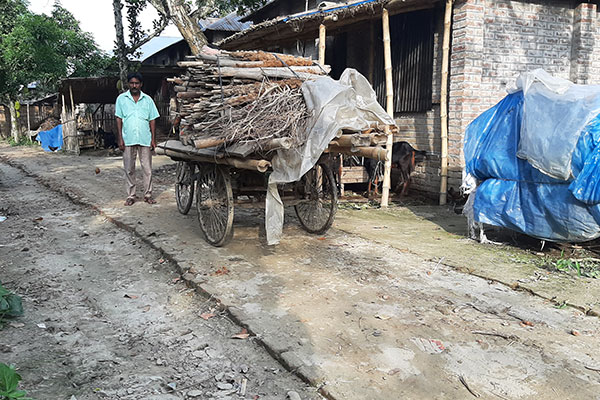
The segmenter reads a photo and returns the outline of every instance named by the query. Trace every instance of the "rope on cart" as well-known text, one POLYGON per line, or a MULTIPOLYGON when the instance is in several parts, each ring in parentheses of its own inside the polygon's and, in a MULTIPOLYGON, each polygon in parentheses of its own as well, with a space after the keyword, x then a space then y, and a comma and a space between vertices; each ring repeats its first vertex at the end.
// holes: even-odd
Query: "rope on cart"
POLYGON ((280 62, 292 72, 297 79, 301 79, 292 68, 279 57, 276 53, 272 53, 280 62))

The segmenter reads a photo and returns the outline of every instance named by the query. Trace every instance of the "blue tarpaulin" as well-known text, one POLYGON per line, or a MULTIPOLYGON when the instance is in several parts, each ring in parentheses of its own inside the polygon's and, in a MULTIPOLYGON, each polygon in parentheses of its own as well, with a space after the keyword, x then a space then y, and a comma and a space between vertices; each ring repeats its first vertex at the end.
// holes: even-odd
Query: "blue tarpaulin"
POLYGON ((40 131, 37 136, 37 139, 41 144, 42 149, 46 151, 52 151, 61 150, 63 142, 62 125, 59 125, 54 128, 48 131, 40 131))
MULTIPOLYGON (((467 127, 464 146, 465 162, 465 173, 477 179, 479 183, 475 192, 472 211, 475 221, 511 229, 541 239, 555 241, 585 241, 600 237, 600 116, 598 108, 600 101, 600 87, 579 85, 573 85, 560 93, 552 92, 552 96, 544 96, 543 92, 548 90, 548 85, 535 90, 534 95, 544 99, 531 106, 532 92, 524 88, 507 96, 495 106, 482 114, 467 127), (545 115, 541 115, 543 103, 548 105, 551 100, 553 104, 545 115), (529 130, 525 145, 523 137, 524 126, 527 122, 529 130), (566 126, 560 126, 567 118, 572 121, 566 126), (587 110, 576 109, 584 103, 587 110), (537 124, 531 123, 532 120, 544 121, 537 124), (526 154, 521 153, 524 148, 530 152, 526 154)), ((545 83, 533 83, 532 89, 545 83)))

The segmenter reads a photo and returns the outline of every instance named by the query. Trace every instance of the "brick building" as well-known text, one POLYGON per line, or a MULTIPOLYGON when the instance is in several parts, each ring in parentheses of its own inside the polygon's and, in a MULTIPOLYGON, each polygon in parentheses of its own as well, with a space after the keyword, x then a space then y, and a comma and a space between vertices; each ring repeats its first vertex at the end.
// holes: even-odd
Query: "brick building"
MULTIPOLYGON (((254 26, 223 41, 220 45, 226 49, 261 49, 317 57, 316 40, 320 23, 327 27, 327 49, 325 62, 331 65, 333 77, 346 67, 356 68, 371 81, 382 102, 385 89, 381 38, 381 14, 384 7, 389 10, 394 78, 395 117, 400 127, 400 133, 394 140, 406 140, 419 149, 428 151, 432 156, 414 172, 412 187, 423 191, 434 197, 439 193, 440 181, 441 118, 440 113, 443 20, 446 1, 381 0, 328 2, 319 10, 317 2, 301 0, 275 0, 245 19, 254 21, 254 26), (289 16, 289 9, 297 13, 289 16)), ((600 20, 596 3, 568 0, 531 1, 523 0, 455 0, 452 11, 448 104, 448 187, 459 188, 463 163, 462 142, 465 127, 477 116, 503 98, 507 89, 521 72, 542 67, 552 74, 580 83, 600 83, 600 20)))

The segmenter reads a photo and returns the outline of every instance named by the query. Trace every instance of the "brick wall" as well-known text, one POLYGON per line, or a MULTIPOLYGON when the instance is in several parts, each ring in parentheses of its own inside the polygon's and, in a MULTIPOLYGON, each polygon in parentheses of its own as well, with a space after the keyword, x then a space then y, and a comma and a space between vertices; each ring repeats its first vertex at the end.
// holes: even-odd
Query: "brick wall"
MULTIPOLYGON (((544 68, 553 75, 572 80, 578 83, 600 83, 600 39, 598 11, 596 5, 585 3, 575 6, 569 1, 457 0, 454 5, 450 68, 449 107, 449 173, 448 186, 456 188, 460 185, 464 155, 462 149, 464 132, 468 124, 482 112, 494 105, 506 95, 506 88, 512 85, 519 73, 537 68, 544 68)), ((434 71, 433 110, 424 114, 396 116, 402 130, 397 140, 406 140, 420 149, 436 153, 414 174, 414 187, 437 195, 439 188, 439 155, 440 147, 439 98, 441 54, 442 11, 438 16, 436 35, 434 71)))

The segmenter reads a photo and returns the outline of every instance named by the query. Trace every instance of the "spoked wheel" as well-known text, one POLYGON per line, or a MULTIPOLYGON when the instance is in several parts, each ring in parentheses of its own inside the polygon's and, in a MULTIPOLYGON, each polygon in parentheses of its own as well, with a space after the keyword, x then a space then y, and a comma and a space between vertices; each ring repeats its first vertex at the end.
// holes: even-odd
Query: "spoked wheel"
POLYGON ((337 204, 338 196, 336 184, 330 167, 324 163, 320 163, 306 173, 296 185, 296 193, 300 200, 294 207, 300 223, 305 230, 311 233, 318 234, 326 232, 332 225, 337 209, 337 204))
POLYGON ((214 246, 222 246, 232 237, 233 231, 233 226, 234 208, 232 187, 229 172, 227 169, 221 166, 212 164, 201 164, 199 170, 197 182, 196 204, 200 226, 204 234, 207 241, 214 246))
POLYGON ((181 161, 177 162, 176 177, 177 179, 175 189, 177 206, 180 213, 186 215, 189 211, 192 204, 194 192, 194 171, 195 167, 193 163, 181 161))

